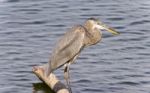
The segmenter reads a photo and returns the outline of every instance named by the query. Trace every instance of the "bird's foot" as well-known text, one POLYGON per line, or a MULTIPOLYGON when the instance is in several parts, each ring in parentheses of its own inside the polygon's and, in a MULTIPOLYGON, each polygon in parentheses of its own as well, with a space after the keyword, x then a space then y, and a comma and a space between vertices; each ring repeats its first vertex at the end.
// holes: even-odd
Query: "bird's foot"
POLYGON ((69 88, 68 88, 70 93, 72 93, 72 90, 70 86, 69 88))

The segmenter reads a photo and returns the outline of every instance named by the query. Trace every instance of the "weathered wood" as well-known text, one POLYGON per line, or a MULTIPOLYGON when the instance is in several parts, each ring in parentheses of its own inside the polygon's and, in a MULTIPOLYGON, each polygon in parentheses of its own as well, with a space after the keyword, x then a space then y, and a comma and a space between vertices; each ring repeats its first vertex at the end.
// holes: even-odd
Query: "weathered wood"
POLYGON ((39 79, 45 82, 54 92, 59 93, 69 93, 69 91, 66 86, 62 83, 60 81, 52 72, 48 77, 44 75, 45 71, 45 69, 47 65, 42 65, 44 66, 37 66, 33 67, 33 72, 38 78, 39 76, 39 79))

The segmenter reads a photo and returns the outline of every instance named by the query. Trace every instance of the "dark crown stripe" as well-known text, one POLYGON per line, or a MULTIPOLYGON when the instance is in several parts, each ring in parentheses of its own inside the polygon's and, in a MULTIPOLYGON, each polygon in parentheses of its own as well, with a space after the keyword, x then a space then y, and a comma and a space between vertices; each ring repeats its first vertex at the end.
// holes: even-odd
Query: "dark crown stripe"
POLYGON ((92 18, 88 18, 88 20, 98 21, 98 19, 91 17, 92 18))

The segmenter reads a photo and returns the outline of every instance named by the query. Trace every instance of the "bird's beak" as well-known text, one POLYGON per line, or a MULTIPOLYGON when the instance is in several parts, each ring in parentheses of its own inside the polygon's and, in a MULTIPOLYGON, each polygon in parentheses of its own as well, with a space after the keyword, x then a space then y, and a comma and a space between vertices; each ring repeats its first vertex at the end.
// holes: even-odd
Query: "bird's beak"
POLYGON ((116 35, 121 34, 114 29, 115 28, 110 27, 106 28, 108 27, 104 28, 109 32, 110 32, 114 35, 116 35))
POLYGON ((116 35, 121 34, 115 30, 115 29, 104 24, 99 24, 99 26, 100 28, 112 33, 114 35, 116 35))

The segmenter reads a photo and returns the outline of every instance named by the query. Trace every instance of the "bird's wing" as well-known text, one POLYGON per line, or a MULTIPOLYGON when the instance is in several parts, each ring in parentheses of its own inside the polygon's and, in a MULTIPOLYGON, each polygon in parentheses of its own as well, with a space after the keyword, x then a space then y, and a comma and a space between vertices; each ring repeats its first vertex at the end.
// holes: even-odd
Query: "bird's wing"
POLYGON ((81 26, 75 26, 77 27, 73 27, 70 32, 65 33, 65 35, 61 38, 60 39, 57 44, 52 54, 50 64, 51 62, 51 69, 53 70, 58 68, 74 58, 81 50, 83 48, 84 44, 82 43, 84 43, 83 39, 84 41, 85 29, 81 26))

